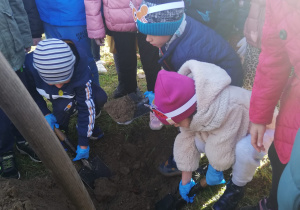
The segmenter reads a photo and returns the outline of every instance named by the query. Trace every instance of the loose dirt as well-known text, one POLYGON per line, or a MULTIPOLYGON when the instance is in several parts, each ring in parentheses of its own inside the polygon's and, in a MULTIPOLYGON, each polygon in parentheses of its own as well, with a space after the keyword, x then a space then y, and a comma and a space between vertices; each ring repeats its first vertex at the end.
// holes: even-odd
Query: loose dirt
MULTIPOLYGON (((168 128, 164 127, 161 131, 151 131, 148 126, 134 130, 127 136, 122 133, 107 134, 104 138, 98 141, 93 141, 90 143, 91 149, 91 155, 98 155, 107 165, 113 173, 112 177, 108 178, 101 178, 95 181, 95 190, 88 190, 97 209, 122 210, 132 210, 155 209, 155 203, 171 191, 175 191, 181 178, 179 177, 166 177, 160 174, 157 169, 160 164, 167 159, 172 152, 173 142, 178 130, 174 128, 168 128)), ((0 179, 0 210, 10 209, 23 210, 41 209, 45 210, 50 209, 58 209, 62 210, 75 208, 69 200, 60 186, 50 177, 36 178, 28 180, 12 180, 0 179)))
POLYGON ((117 122, 124 123, 133 119, 135 111, 136 105, 135 107, 135 102, 127 95, 120 98, 112 100, 108 102, 104 105, 104 108, 111 117, 117 122))

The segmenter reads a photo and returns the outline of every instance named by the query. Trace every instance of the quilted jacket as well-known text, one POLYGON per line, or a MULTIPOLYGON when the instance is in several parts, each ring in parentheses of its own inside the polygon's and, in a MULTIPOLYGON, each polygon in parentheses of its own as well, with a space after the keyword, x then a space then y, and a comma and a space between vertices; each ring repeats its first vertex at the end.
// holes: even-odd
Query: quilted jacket
POLYGON ((250 118, 251 122, 259 124, 267 124, 271 121, 273 111, 281 96, 280 109, 275 132, 274 143, 280 160, 284 165, 289 161, 295 137, 300 125, 300 35, 300 0, 267 0, 266 4, 265 23, 263 28, 262 43, 262 51, 259 58, 259 63, 256 71, 256 75, 252 92, 250 111, 250 118))
POLYGON ((132 14, 132 9, 129 5, 131 1, 137 10, 142 1, 143 0, 84 0, 86 13, 87 26, 88 36, 93 39, 100 38, 105 38, 105 23, 109 30, 114 31, 125 32, 136 31, 137 29, 132 14), (102 16, 101 10, 103 10, 103 14, 102 16), (105 20, 103 20, 103 15, 105 20))

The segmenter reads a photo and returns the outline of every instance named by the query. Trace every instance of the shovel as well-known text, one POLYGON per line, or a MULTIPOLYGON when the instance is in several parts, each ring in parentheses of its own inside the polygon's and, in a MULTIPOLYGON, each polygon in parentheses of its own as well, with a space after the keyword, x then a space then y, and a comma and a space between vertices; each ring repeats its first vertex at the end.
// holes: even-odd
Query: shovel
MULTIPOLYGON (((188 203, 179 195, 180 196, 173 195, 169 193, 169 194, 155 204, 155 210, 178 210, 180 209, 188 203)), ((198 193, 207 186, 206 179, 207 178, 203 178, 199 181, 201 182, 196 183, 196 185, 192 187, 188 195, 190 197, 198 193)))
MULTIPOLYGON (((82 162, 83 166, 78 172, 82 180, 86 185, 92 189, 94 189, 94 181, 97 179, 101 177, 110 177, 111 173, 109 169, 103 161, 97 156, 96 156, 91 159, 92 160, 83 159, 79 160, 82 162)), ((65 134, 60 130, 54 127, 54 131, 58 137, 60 141, 62 141, 71 151, 75 156, 76 154, 76 150, 75 148, 72 144, 67 138, 65 134)))

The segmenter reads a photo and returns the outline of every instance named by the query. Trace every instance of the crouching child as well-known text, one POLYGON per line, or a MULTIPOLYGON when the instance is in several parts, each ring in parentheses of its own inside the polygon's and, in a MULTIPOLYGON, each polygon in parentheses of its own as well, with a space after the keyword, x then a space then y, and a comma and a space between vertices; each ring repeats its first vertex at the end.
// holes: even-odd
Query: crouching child
MULTIPOLYGON (((244 194, 244 186, 251 181, 256 169, 259 165, 261 160, 266 153, 262 152, 258 153, 251 144, 251 137, 249 134, 249 109, 251 92, 242 88, 230 85, 231 79, 224 69, 212 64, 191 60, 185 63, 179 70, 178 73, 161 70, 158 75, 155 87, 155 98, 152 105, 152 109, 158 118, 165 124, 180 127, 180 132, 175 139, 174 148, 174 157, 178 168, 182 173, 182 179, 179 185, 180 195, 188 202, 193 202, 194 197, 188 197, 188 193, 195 184, 191 174, 199 167, 200 153, 205 153, 209 162, 208 170, 206 174, 206 181, 208 185, 217 185, 225 182, 222 171, 233 168, 232 177, 227 183, 225 192, 214 205, 212 209, 234 209, 242 198, 244 194)), ((270 144, 273 139, 274 134, 274 130, 268 129, 265 134, 264 141, 270 144)))
POLYGON ((92 77, 97 75, 92 75, 91 70, 88 64, 87 59, 83 54, 79 55, 75 45, 70 41, 65 42, 61 40, 52 38, 41 41, 37 46, 34 52, 30 53, 26 56, 24 72, 26 77, 23 79, 30 93, 44 115, 51 128, 60 128, 68 132, 69 117, 78 112, 78 119, 76 127, 78 134, 77 156, 72 160, 74 161, 89 157, 89 139, 99 139, 104 135, 100 128, 95 126, 95 119, 100 113, 102 107, 107 100, 107 96, 103 89, 98 85, 92 83, 92 77), (43 98, 44 97, 52 103, 53 113, 48 109, 46 102, 43 98))

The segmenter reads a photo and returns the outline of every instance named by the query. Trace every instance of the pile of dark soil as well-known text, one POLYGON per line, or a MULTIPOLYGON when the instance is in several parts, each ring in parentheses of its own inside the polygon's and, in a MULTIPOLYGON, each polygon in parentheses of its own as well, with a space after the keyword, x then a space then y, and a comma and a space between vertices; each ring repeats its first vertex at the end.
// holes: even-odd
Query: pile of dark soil
MULTIPOLYGON (((175 191, 180 181, 180 177, 166 177, 160 174, 157 169, 160 164, 165 161, 172 152, 173 143, 178 130, 174 128, 168 128, 164 127, 161 131, 151 131, 148 126, 141 126, 137 129, 133 129, 129 136, 120 133, 106 134, 103 139, 96 141, 91 141, 90 145, 91 149, 91 155, 97 155, 105 162, 112 172, 112 177, 108 178, 102 178, 95 180, 95 190, 88 190, 97 209, 118 210, 134 210, 155 209, 155 203, 171 191, 175 191)), ((0 210, 5 209, 28 210, 35 209, 39 210, 56 209, 62 210, 75 209, 59 185, 50 177, 44 178, 35 178, 28 180, 12 180, 0 179, 0 210)))

